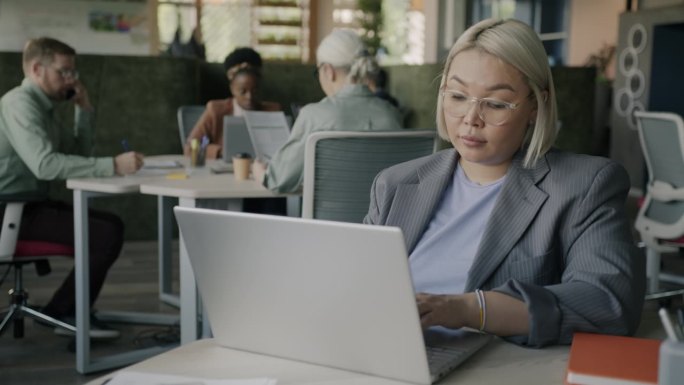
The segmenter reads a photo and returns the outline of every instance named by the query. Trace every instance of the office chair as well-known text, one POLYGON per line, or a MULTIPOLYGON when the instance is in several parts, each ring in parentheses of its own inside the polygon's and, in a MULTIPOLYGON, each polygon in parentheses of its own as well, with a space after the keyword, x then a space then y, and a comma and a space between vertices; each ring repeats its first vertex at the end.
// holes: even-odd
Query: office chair
POLYGON ((206 106, 202 105, 186 105, 178 108, 177 115, 179 130, 179 134, 181 149, 183 149, 186 142, 188 136, 199 119, 204 112, 206 106))
POLYGON ((639 232, 646 248, 648 288, 646 299, 654 299, 683 294, 684 290, 660 292, 660 281, 684 285, 684 276, 661 273, 661 253, 678 251, 684 247, 684 123, 678 114, 637 111, 635 115, 637 119, 638 133, 648 172, 648 180, 646 196, 637 216, 635 227, 639 232))
POLYGON ((42 199, 37 197, 25 196, 18 194, 10 196, 0 196, 0 205, 4 204, 4 213, 0 235, 0 265, 9 265, 9 269, 14 269, 14 283, 13 288, 9 290, 10 302, 9 306, 0 313, 5 314, 0 325, 0 333, 1 335, 12 321, 14 334, 14 338, 22 338, 24 334, 24 315, 33 318, 53 327, 59 327, 75 332, 75 327, 40 312, 28 306, 28 293, 24 290, 22 270, 25 265, 35 263, 38 275, 44 275, 50 272, 48 258, 59 256, 74 256, 74 248, 66 245, 47 242, 18 240, 18 235, 21 224, 21 219, 24 206, 28 202, 42 199))
POLYGON ((402 130, 398 131, 361 132, 343 131, 316 132, 310 135, 305 147, 302 217, 360 223, 367 213, 370 201, 370 191, 375 176, 382 170, 392 165, 434 153, 436 143, 436 132, 432 130, 402 130))

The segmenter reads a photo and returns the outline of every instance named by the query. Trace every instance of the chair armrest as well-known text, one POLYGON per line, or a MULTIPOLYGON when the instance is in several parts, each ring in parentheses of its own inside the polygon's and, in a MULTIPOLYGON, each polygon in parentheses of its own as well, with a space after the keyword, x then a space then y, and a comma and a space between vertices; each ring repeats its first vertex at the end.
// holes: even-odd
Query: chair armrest
POLYGON ((650 185, 648 187, 648 193, 649 191, 654 199, 663 202, 667 202, 677 200, 684 200, 684 188, 675 188, 671 185, 665 182, 659 181, 655 181, 650 185))
POLYGON ((0 204, 4 210, 2 225, 0 232, 0 261, 12 260, 15 252, 22 216, 24 206, 26 203, 43 201, 47 199, 46 194, 34 191, 27 191, 10 194, 0 194, 0 204))

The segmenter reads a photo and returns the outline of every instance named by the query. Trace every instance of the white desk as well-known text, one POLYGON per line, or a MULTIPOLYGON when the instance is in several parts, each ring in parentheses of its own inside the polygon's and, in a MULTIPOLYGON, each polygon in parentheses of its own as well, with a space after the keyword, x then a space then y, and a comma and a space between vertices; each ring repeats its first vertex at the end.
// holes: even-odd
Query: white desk
MULTIPOLYGON (((406 385, 405 383, 314 365, 244 352, 217 346, 213 339, 205 339, 185 345, 139 363, 123 370, 213 378, 245 378, 270 377, 278 380, 278 385, 298 384, 303 385, 349 385, 353 384, 382 385, 406 385)), ((461 367, 439 382, 440 385, 457 384, 490 384, 562 385, 569 351, 569 346, 555 346, 542 349, 533 349, 523 348, 497 339, 466 361, 461 367)), ((90 381, 87 385, 102 385, 110 375, 90 381)))
MULTIPOLYGON (((298 194, 275 194, 253 180, 236 181, 232 174, 223 174, 213 175, 204 173, 197 175, 192 175, 187 179, 176 180, 160 179, 147 181, 141 184, 139 192, 158 196, 160 232, 160 240, 164 238, 170 240, 172 217, 170 213, 173 200, 178 197, 180 207, 198 207, 217 208, 237 211, 241 211, 243 198, 293 197, 288 203, 288 210, 291 215, 298 215, 298 194)), ((182 238, 180 238, 180 274, 181 302, 180 306, 181 318, 181 344, 188 343, 197 339, 199 334, 197 319, 199 306, 196 286, 194 276, 182 238)), ((203 324, 205 336, 209 328, 206 320, 203 324)))
MULTIPOLYGON (((109 195, 138 193, 140 183, 161 179, 165 179, 165 175, 148 173, 134 176, 103 178, 79 178, 67 180, 67 188, 73 189, 75 249, 76 331, 76 370, 81 373, 87 373, 124 365, 136 362, 151 355, 159 353, 168 349, 156 348, 145 349, 91 360, 90 351, 90 337, 86 331, 90 329, 89 280, 89 253, 88 210, 90 198, 109 195)), ((111 313, 102 312, 104 318, 116 321, 127 321, 154 324, 172 324, 178 321, 176 316, 155 314, 127 313, 120 312, 111 313)), ((164 295, 164 287, 170 287, 170 273, 162 278, 162 271, 170 271, 170 253, 166 259, 160 258, 160 296, 164 295)), ((154 156, 147 159, 164 160, 182 160, 183 156, 177 155, 169 156, 154 156)))

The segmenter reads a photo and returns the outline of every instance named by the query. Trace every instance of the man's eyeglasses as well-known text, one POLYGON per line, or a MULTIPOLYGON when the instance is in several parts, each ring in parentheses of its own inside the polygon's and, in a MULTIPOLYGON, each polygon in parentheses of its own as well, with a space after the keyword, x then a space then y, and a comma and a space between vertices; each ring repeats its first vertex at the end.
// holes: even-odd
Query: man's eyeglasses
POLYGON ((51 67, 53 69, 65 80, 78 80, 79 78, 79 73, 77 70, 69 69, 62 69, 51 67))
POLYGON ((473 103, 475 103, 476 112, 481 119, 486 123, 492 125, 502 125, 509 119, 513 110, 519 108, 520 103, 512 103, 490 98, 479 98, 468 96, 460 91, 444 89, 442 91, 444 113, 455 118, 461 118, 468 114, 473 103))

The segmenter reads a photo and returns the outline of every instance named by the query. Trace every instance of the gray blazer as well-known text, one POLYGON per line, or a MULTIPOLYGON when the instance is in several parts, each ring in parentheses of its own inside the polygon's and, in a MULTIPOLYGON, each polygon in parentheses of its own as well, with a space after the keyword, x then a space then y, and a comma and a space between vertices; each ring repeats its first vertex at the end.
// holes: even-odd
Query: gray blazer
MULTIPOLYGON (((639 325, 645 290, 645 264, 634 245, 625 214, 625 201, 629 186, 629 176, 619 164, 607 159, 552 150, 537 162, 535 167, 528 169, 522 167, 522 152, 516 154, 485 230, 474 261, 469 271, 465 291, 469 292, 478 288, 506 293, 525 302, 529 309, 530 335, 509 337, 515 343, 532 346, 571 342, 573 331, 584 331, 614 334, 633 334, 639 325)), ((377 176, 372 187, 369 211, 365 223, 400 227, 403 231, 408 251, 412 251, 428 225, 443 193, 450 182, 458 160, 457 151, 449 149, 386 169, 377 176)))

